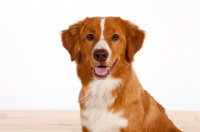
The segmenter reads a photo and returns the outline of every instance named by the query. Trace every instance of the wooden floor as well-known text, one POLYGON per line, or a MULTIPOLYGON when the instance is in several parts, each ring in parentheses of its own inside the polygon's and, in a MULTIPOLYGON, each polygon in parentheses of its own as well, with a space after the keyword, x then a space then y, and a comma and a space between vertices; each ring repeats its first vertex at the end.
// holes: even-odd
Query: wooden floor
MULTIPOLYGON (((0 111, 0 132, 79 132, 81 131, 80 124, 79 111, 56 110, 52 111, 51 110, 35 111, 28 111, 24 110, 18 111, 9 111, 5 110, 7 111, 0 111)), ((200 132, 200 110, 199 112, 179 111, 167 111, 167 113, 170 119, 174 122, 176 126, 182 130, 184 132, 200 132)))

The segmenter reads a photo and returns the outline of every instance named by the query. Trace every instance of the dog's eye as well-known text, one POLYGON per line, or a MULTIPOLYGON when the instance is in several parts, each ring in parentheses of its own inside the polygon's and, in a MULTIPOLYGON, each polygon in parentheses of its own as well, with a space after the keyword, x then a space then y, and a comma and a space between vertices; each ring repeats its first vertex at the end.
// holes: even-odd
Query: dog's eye
POLYGON ((87 36, 87 40, 92 41, 94 39, 94 35, 92 34, 88 34, 87 36))
POLYGON ((115 41, 119 40, 119 36, 117 34, 113 34, 112 36, 112 40, 115 41))

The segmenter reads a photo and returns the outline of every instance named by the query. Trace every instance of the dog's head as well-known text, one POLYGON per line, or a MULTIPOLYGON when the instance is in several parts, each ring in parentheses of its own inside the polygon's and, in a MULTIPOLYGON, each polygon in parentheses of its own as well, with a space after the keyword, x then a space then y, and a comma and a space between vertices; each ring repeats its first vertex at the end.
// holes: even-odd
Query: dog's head
POLYGON ((112 70, 118 62, 123 61, 130 63, 133 61, 134 55, 142 46, 143 41, 145 36, 144 31, 139 29, 136 25, 133 24, 128 21, 124 20, 119 17, 108 17, 104 18, 98 17, 88 18, 75 24, 70 26, 69 29, 62 31, 62 39, 63 45, 68 51, 71 57, 72 61, 76 60, 77 64, 82 61, 88 62, 93 70, 93 76, 100 78, 105 78, 110 74, 112 70))

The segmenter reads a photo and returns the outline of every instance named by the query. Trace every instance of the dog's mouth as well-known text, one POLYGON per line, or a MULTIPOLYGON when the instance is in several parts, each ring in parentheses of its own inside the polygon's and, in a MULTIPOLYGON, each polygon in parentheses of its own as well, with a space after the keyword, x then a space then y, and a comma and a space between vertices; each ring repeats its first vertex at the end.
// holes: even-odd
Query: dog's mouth
POLYGON ((95 76, 99 78, 105 78, 110 75, 110 74, 112 70, 115 66, 117 62, 117 59, 113 64, 113 65, 109 67, 109 66, 100 65, 96 67, 93 68, 93 70, 94 76, 95 76))

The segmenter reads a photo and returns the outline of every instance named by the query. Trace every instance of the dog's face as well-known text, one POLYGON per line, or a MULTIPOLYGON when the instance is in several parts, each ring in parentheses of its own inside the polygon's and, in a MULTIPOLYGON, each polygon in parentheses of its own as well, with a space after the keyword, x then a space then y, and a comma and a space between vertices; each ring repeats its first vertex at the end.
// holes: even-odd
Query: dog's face
POLYGON ((144 36, 144 31, 137 29, 139 28, 135 25, 118 17, 107 17, 105 18, 95 17, 93 18, 88 18, 75 24, 70 26, 68 30, 64 30, 62 33, 62 41, 64 46, 70 54, 72 62, 76 59, 77 63, 82 61, 89 62, 91 68, 94 76, 100 78, 106 78, 120 61, 125 61, 129 63, 133 62, 133 57, 136 52, 141 48, 143 42, 144 36))

